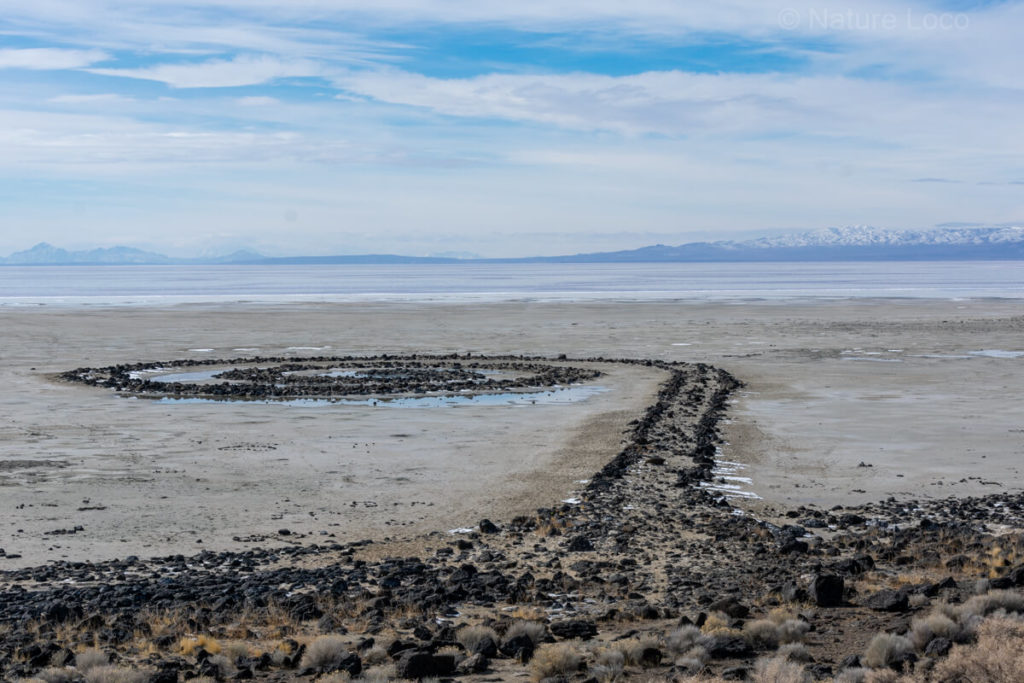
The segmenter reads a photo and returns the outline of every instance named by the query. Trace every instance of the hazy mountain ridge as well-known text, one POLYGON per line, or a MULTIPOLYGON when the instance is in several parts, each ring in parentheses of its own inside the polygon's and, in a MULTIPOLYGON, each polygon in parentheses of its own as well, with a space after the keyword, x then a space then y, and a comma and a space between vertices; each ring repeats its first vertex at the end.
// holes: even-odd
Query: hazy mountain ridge
POLYGON ((266 265, 363 264, 537 263, 601 263, 771 261, 973 260, 1024 259, 1024 227, 942 228, 926 230, 897 230, 860 226, 849 226, 740 241, 693 242, 677 246, 655 245, 629 250, 544 257, 469 259, 376 254, 322 256, 269 257, 244 249, 221 257, 183 259, 127 247, 101 248, 83 251, 67 251, 44 242, 0 260, 0 265, 207 265, 230 264, 266 265))
POLYGON ((166 256, 129 247, 120 246, 80 251, 70 251, 56 247, 45 242, 41 242, 29 249, 15 253, 4 259, 3 263, 10 265, 42 265, 99 264, 152 264, 169 263, 173 260, 166 256))
POLYGON ((253 262, 266 258, 254 251, 240 250, 226 256, 191 259, 174 258, 161 254, 130 247, 120 246, 87 250, 71 251, 57 247, 45 242, 40 242, 29 249, 13 253, 8 258, 0 258, 0 264, 5 265, 166 265, 189 264, 211 264, 253 262))

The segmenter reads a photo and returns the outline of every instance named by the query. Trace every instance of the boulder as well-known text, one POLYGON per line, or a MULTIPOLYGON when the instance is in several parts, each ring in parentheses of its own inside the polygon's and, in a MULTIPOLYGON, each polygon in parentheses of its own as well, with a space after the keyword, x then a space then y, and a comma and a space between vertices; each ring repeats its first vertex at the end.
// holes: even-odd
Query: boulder
POLYGON ((583 536, 576 536, 567 544, 567 550, 571 552, 580 552, 593 551, 594 547, 591 541, 587 538, 583 536))
POLYGON ((860 601, 860 605, 876 611, 891 612, 901 612, 906 611, 909 607, 908 594, 904 591, 898 591, 890 589, 883 589, 866 597, 860 601))
POLYGON ((843 577, 831 574, 821 574, 815 576, 811 583, 811 593, 816 605, 822 607, 829 607, 838 606, 843 604, 843 594, 845 585, 843 577))
POLYGON ((549 627, 551 633, 557 637, 565 639, 571 639, 578 638, 582 640, 588 640, 596 635, 598 631, 596 625, 593 621, 585 620, 571 620, 552 623, 549 627))

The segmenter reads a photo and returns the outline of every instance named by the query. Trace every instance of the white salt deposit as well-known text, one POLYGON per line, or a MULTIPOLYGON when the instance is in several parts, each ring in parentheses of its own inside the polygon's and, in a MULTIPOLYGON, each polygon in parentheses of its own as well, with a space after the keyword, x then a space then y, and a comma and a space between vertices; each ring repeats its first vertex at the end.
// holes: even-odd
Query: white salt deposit
POLYGON ((1024 351, 1012 351, 996 349, 987 349, 983 350, 973 351, 967 352, 973 356, 977 356, 1006 359, 1016 359, 1014 358, 1024 357, 1024 351))

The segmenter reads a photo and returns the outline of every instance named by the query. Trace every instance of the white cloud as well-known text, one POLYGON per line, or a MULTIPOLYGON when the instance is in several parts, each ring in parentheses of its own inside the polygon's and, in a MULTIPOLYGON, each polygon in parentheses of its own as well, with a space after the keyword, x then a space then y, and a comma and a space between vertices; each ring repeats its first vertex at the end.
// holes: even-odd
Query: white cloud
POLYGON ((163 64, 151 67, 131 69, 89 69, 94 74, 162 82, 176 88, 231 87, 262 84, 284 78, 322 76, 323 68, 314 62, 307 60, 284 60, 270 56, 240 56, 230 60, 212 60, 199 63, 181 64, 163 64))
POLYGON ((0 68, 14 68, 34 70, 57 70, 82 68, 109 59, 109 55, 99 50, 86 50, 51 48, 27 48, 23 49, 0 49, 0 68))
POLYGON ((994 99, 965 100, 960 93, 939 88, 837 76, 798 76, 783 74, 696 74, 677 71, 663 71, 624 76, 610 76, 582 73, 547 75, 493 74, 470 78, 440 79, 394 70, 354 72, 336 80, 347 91, 383 102, 423 108, 443 115, 551 124, 580 131, 613 131, 630 135, 655 134, 677 137, 731 137, 738 140, 751 136, 786 135, 794 137, 793 145, 823 146, 822 136, 851 145, 895 145, 902 148, 926 145, 934 149, 954 149, 974 145, 995 152, 1005 149, 1006 139, 1018 137, 1015 111, 1024 106, 1024 93, 1006 94, 994 99), (957 138, 950 137, 950 129, 957 129, 957 138))
POLYGON ((236 99, 236 101, 239 105, 249 107, 262 107, 280 104, 280 100, 273 97, 265 96, 250 96, 236 99))
POLYGON ((49 101, 56 104, 75 105, 105 105, 126 103, 132 101, 131 99, 115 93, 99 93, 95 94, 69 94, 56 96, 49 99, 49 101))

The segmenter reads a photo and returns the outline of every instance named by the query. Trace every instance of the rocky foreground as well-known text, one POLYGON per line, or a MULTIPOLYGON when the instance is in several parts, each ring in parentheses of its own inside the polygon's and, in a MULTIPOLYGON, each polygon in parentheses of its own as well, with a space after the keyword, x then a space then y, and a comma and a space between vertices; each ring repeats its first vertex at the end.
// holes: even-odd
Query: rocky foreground
POLYGON ((743 513, 714 486, 717 425, 738 382, 729 373, 703 365, 624 360, 660 367, 667 375, 656 402, 633 422, 621 451, 588 484, 580 499, 509 520, 482 520, 470 534, 431 534, 411 553, 368 541, 318 545, 298 541, 292 547, 94 563, 58 563, 0 574, 0 670, 5 680, 87 681, 306 680, 459 678, 470 681, 505 680, 528 676, 536 680, 686 680, 697 675, 737 680, 892 680, 898 671, 925 680, 948 680, 948 663, 986 633, 986 618, 1023 613, 1024 498, 1013 496, 937 501, 890 500, 859 508, 795 509, 767 521, 743 513))

